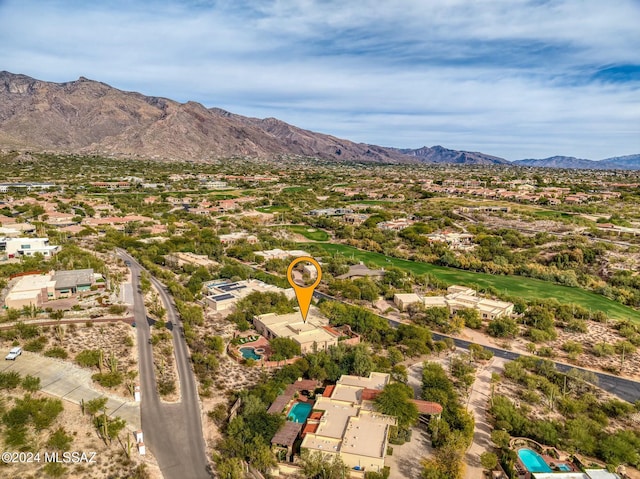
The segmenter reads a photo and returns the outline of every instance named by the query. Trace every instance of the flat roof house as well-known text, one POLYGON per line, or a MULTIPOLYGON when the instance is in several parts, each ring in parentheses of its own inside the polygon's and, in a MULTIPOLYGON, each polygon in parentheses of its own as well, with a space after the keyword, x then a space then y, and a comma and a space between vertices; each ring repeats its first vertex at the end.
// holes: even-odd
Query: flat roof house
POLYGON ((339 455, 349 468, 361 471, 380 471, 384 468, 390 427, 397 425, 397 418, 379 413, 374 410, 372 398, 390 382, 390 375, 381 373, 372 372, 369 378, 343 375, 334 387, 328 387, 322 397, 318 398, 313 407, 313 411, 320 411, 321 415, 318 419, 308 419, 306 431, 300 448, 312 452, 320 452, 325 455, 339 455))
POLYGON ((204 299, 207 306, 211 307, 215 311, 223 311, 228 309, 240 300, 253 292, 282 292, 288 299, 292 299, 295 295, 293 289, 283 289, 263 282, 258 280, 253 279, 236 282, 218 281, 214 281, 204 284, 203 288, 206 294, 204 299))
POLYGON ((281 314, 272 313, 256 316, 253 321, 255 329, 269 340, 278 337, 286 337, 291 339, 299 345, 303 354, 318 350, 325 350, 338 343, 341 333, 329 326, 329 319, 322 315, 316 307, 311 306, 305 323, 300 312, 281 314))
POLYGON ((49 238, 29 238, 20 237, 16 238, 0 238, 0 251, 5 251, 9 258, 20 256, 32 256, 39 253, 46 257, 53 256, 59 251, 60 247, 55 245, 49 245, 49 238))
POLYGON ((70 270, 56 271, 51 279, 55 282, 56 297, 67 297, 82 292, 89 291, 95 282, 94 269, 81 269, 79 270, 70 270))
POLYGON ((452 314, 461 309, 469 308, 478 310, 482 319, 491 320, 501 317, 510 316, 513 312, 514 307, 513 303, 489 299, 476 296, 476 291, 468 287, 453 285, 448 288, 448 294, 444 296, 422 296, 412 293, 399 293, 394 295, 394 302, 400 311, 404 311, 410 304, 421 303, 426 307, 448 307, 452 314))
POLYGON ((39 307, 49 300, 55 299, 55 281, 52 281, 52 274, 39 274, 35 275, 26 275, 20 278, 18 282, 14 285, 9 293, 5 298, 5 307, 10 308, 20 309, 26 306, 34 306, 39 307))

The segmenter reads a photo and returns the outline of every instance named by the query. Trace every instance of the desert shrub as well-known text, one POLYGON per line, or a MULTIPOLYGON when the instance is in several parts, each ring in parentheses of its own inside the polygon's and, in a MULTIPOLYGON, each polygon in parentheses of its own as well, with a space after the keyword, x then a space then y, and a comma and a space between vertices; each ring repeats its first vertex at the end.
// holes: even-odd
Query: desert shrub
POLYGON ((8 372, 0 372, 0 389, 15 389, 19 385, 21 381, 21 377, 19 373, 14 371, 8 372))
POLYGON ((100 360, 100 350, 84 350, 77 354, 75 359, 76 363, 83 367, 98 367, 100 360))
POLYGON ((47 342, 47 338, 43 336, 40 336, 26 343, 23 348, 25 351, 36 352, 42 352, 47 342))
POLYGON ((33 392, 39 390, 41 386, 40 382, 40 378, 35 376, 27 375, 22 380, 22 386, 26 391, 33 392))
POLYGON ((118 372, 110 372, 106 373, 99 373, 92 375, 92 379, 104 387, 111 388, 115 387, 119 385, 123 382, 123 377, 122 373, 118 372))
POLYGON ((65 349, 64 349, 60 347, 55 347, 48 349, 44 354, 45 356, 50 357, 62 359, 66 359, 68 356, 68 354, 65 349))

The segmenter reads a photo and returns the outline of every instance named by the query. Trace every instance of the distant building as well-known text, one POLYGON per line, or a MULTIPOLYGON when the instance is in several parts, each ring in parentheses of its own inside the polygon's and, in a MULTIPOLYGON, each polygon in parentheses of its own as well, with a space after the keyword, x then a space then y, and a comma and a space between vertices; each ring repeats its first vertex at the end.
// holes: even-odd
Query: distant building
POLYGON ((400 231, 414 224, 416 221, 406 218, 401 218, 393 220, 381 222, 376 225, 378 229, 390 231, 400 231))
POLYGON ((375 279, 381 279, 384 277, 385 273, 384 269, 376 270, 369 269, 368 267, 363 264, 358 264, 356 265, 351 265, 348 272, 342 275, 337 276, 337 279, 355 279, 369 277, 375 279))
POLYGON ((354 213, 353 209, 341 208, 327 208, 323 209, 310 210, 309 215, 314 216, 341 216, 354 213))
POLYGON ((187 264, 196 266, 211 267, 216 267, 219 263, 211 259, 206 255, 200 255, 189 252, 177 252, 166 255, 165 261, 168 266, 175 267, 181 267, 187 264))
POLYGON ((410 304, 420 303, 426 307, 448 307, 451 314, 461 309, 470 308, 478 311, 482 319, 491 320, 512 315, 514 306, 513 303, 489 299, 476 296, 476 291, 467 287, 454 285, 448 288, 448 294, 444 296, 422 296, 412 293, 394 294, 394 302, 400 311, 405 311, 410 304))
POLYGON ((371 215, 367 214, 359 213, 353 213, 351 214, 345 214, 342 218, 342 219, 345 223, 355 225, 359 225, 365 222, 371 215))
POLYGON ((305 256, 309 256, 309 253, 302 250, 282 250, 277 248, 271 250, 257 251, 253 254, 263 257, 265 260, 274 259, 286 259, 291 257, 295 258, 305 256))
POLYGON ((405 311, 409 305, 421 302, 421 297, 414 293, 395 293, 394 296, 394 303, 400 311, 405 311))
POLYGON ((10 258, 21 256, 32 256, 39 253, 46 257, 54 256, 60 249, 59 246, 49 244, 49 238, 26 238, 22 237, 14 238, 6 238, 0 238, 0 252, 6 252, 7 256, 10 258))
POLYGON ((226 245, 235 243, 241 240, 246 240, 250 244, 255 244, 258 242, 258 238, 254 235, 249 234, 245 231, 241 232, 236 232, 228 234, 219 235, 219 239, 221 243, 226 245))
POLYGON ((438 242, 445 243, 450 246, 451 249, 462 250, 467 250, 473 248, 474 246, 471 242, 473 235, 465 233, 456 233, 447 231, 443 231, 439 233, 428 234, 427 237, 430 242, 438 242))
POLYGON ((224 311, 235 305, 241 299, 254 292, 282 292, 288 299, 292 299, 295 295, 293 289, 282 289, 272 285, 267 284, 261 281, 252 279, 236 282, 232 282, 216 280, 204 284, 203 289, 206 295, 204 299, 206 305, 210 307, 215 311, 224 311))
POLYGON ((224 181, 214 180, 213 180, 202 181, 201 186, 207 189, 217 190, 224 189, 228 188, 228 183, 224 181))
POLYGON ((11 190, 20 190, 29 192, 32 191, 39 191, 51 189, 56 187, 57 185, 50 183, 0 183, 0 193, 5 193, 11 190))

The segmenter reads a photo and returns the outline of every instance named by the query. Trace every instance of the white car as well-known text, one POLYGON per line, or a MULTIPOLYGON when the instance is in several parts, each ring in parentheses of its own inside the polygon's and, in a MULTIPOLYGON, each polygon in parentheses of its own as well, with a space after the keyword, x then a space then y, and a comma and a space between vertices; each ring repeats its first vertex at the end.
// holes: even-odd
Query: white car
POLYGON ((10 350, 9 354, 4 358, 7 360, 15 360, 22 352, 22 348, 20 347, 15 347, 10 350))

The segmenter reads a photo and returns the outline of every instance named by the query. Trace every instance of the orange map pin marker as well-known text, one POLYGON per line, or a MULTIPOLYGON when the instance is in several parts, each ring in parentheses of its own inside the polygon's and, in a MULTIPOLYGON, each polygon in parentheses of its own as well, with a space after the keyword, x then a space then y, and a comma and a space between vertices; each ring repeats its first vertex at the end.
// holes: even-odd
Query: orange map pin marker
POLYGON ((313 258, 304 256, 294 259, 289 265, 287 273, 287 279, 294 290, 296 295, 303 321, 306 322, 314 290, 319 284, 321 280, 322 274, 321 268, 318 262, 313 258), (297 284, 293 279, 292 272, 296 264, 301 262, 308 262, 314 265, 317 271, 317 276, 315 281, 312 285, 304 287, 297 284))

